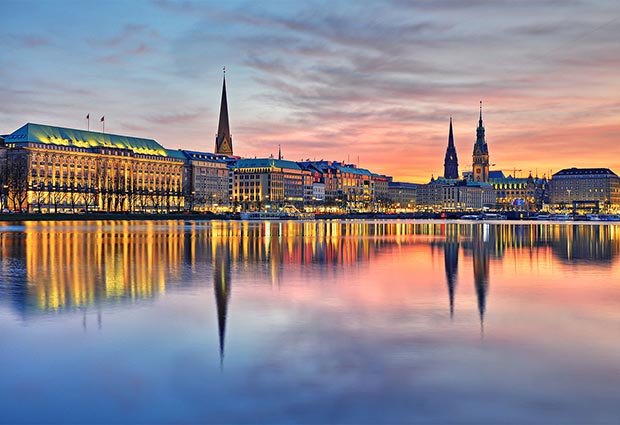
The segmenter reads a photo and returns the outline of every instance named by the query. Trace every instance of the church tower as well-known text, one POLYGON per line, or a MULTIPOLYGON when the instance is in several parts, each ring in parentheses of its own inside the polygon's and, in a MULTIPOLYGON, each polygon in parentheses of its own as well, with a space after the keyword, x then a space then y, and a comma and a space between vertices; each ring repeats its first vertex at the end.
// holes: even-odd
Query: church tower
POLYGON ((488 147, 485 138, 485 131, 482 118, 482 101, 480 101, 480 113, 479 124, 477 130, 477 136, 473 152, 473 180, 477 182, 488 182, 489 170, 489 158, 488 147))
POLYGON ((218 132, 216 137, 215 152, 217 154, 233 155, 232 137, 230 133, 229 119, 228 114, 227 100, 225 78, 225 68, 224 70, 223 85, 221 103, 219 121, 218 128, 218 132))
POLYGON ((452 123, 452 117, 450 117, 450 122, 448 142, 448 146, 446 152, 444 163, 444 179, 459 179, 458 164, 458 160, 456 150, 454 144, 453 130, 452 123))

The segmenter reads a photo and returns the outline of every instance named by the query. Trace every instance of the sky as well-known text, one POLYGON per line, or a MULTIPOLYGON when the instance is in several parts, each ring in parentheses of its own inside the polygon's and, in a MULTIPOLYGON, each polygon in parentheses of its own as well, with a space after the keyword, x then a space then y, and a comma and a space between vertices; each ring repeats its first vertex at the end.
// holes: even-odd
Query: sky
POLYGON ((452 115, 460 172, 470 171, 481 99, 492 168, 525 177, 530 171, 541 176, 568 167, 608 167, 620 174, 620 2, 616 0, 521 0, 253 1, 34 1, 0 0, 0 134, 10 133, 28 122, 86 129, 86 114, 91 114, 90 129, 100 131, 100 116, 105 116, 106 132, 155 139, 167 148, 214 151, 224 66, 234 153, 246 157, 277 155, 279 144, 286 160, 325 159, 355 163, 374 172, 391 175, 397 181, 423 182, 442 174, 449 124, 452 115))

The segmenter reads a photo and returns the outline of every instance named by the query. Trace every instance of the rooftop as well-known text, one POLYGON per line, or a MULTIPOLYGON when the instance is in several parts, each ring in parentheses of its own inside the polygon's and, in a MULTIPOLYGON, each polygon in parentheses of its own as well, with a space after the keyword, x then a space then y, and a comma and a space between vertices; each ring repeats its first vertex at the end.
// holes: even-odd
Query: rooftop
POLYGON ((580 168, 572 167, 574 168, 564 169, 554 174, 553 173, 553 178, 565 176, 591 176, 595 177, 612 176, 618 177, 614 172, 607 168, 580 168))
POLYGON ((302 170, 296 162, 285 160, 280 160, 272 158, 252 158, 250 159, 239 159, 236 164, 234 168, 259 168, 272 167, 286 169, 302 170))
POLYGON ((23 126, 12 133, 6 136, 5 143, 26 143, 30 142, 66 146, 70 146, 83 148, 104 147, 123 149, 128 149, 138 154, 143 154, 163 156, 170 156, 169 152, 155 140, 113 134, 51 126, 31 123, 28 123, 23 126))

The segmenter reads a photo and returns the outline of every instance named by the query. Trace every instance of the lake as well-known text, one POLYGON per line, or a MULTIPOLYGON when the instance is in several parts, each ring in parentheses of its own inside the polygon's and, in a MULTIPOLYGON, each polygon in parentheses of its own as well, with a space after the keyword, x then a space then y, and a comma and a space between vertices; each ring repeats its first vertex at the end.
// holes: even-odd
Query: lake
POLYGON ((620 416, 620 225, 500 222, 334 220, 301 222, 183 221, 129 221, 0 223, 0 404, 1 423, 513 423, 561 423, 618 424, 620 416))

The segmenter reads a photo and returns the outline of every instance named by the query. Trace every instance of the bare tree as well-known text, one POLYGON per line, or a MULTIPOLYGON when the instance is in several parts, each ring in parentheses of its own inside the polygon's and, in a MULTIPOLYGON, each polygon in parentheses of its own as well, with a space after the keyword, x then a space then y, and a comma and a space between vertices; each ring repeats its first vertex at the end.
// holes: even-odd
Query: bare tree
POLYGON ((26 157, 22 155, 20 155, 13 158, 7 165, 7 173, 6 182, 8 193, 8 200, 14 210, 22 211, 26 207, 25 205, 28 195, 28 161, 26 157))

